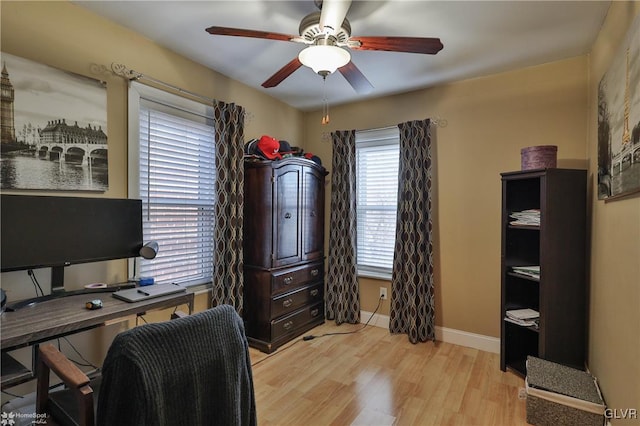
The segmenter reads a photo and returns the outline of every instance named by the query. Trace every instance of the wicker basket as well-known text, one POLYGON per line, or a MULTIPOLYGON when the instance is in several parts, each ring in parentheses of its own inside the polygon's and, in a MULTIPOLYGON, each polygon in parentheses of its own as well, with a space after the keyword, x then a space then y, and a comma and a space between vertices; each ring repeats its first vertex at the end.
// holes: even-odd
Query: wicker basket
POLYGON ((551 145, 543 145, 541 146, 534 146, 521 149, 521 169, 524 170, 538 169, 551 168, 555 168, 557 164, 557 146, 551 145))

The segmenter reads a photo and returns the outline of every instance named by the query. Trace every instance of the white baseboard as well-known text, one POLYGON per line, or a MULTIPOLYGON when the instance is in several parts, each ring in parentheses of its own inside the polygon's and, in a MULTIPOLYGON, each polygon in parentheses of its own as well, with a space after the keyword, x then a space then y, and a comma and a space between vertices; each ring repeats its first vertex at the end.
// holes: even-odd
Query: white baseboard
MULTIPOLYGON (((454 329, 444 327, 436 326, 436 340, 444 342, 472 348, 493 353, 500 353, 500 339, 498 338, 482 335, 454 329)), ((390 319, 388 315, 375 314, 371 319, 372 312, 361 311, 361 323, 365 323, 371 318, 369 325, 388 329, 390 319)))
POLYGON ((387 315, 375 314, 372 319, 372 312, 361 311, 361 323, 365 323, 369 322, 369 325, 388 329, 389 327, 390 317, 387 315))

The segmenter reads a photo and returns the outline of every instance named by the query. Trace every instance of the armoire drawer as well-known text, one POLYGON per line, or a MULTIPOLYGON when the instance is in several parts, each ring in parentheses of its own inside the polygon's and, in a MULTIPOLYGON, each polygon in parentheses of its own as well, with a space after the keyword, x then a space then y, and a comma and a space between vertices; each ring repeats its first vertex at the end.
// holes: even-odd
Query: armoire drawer
POLYGON ((323 290, 324 284, 321 282, 316 284, 304 287, 291 292, 280 295, 272 299, 271 306, 271 315, 272 319, 290 312, 306 304, 312 304, 323 300, 323 290))
POLYGON ((318 303, 305 307, 285 316, 271 322, 271 332, 272 340, 276 340, 282 336, 295 331, 301 327, 315 320, 324 319, 324 306, 323 302, 318 302, 318 303))
POLYGON ((272 295, 274 295, 291 290, 311 282, 322 280, 324 271, 323 262, 319 262, 306 265, 286 269, 273 272, 272 279, 272 295))

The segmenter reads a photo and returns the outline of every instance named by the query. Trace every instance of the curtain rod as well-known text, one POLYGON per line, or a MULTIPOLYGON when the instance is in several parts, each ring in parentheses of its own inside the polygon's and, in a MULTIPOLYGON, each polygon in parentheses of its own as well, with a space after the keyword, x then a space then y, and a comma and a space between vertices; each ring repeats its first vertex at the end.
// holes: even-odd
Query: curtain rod
MULTIPOLYGON (((431 124, 435 125, 439 127, 446 127, 448 123, 446 119, 443 119, 438 116, 434 116, 429 118, 431 124)), ((393 126, 389 126, 371 129, 360 130, 357 132, 383 131, 386 130, 392 130, 397 128, 399 126, 395 125, 391 125, 393 126)))
MULTIPOLYGON (((438 116, 430 118, 430 123, 439 127, 446 127, 448 123, 447 119, 443 119, 438 116)), ((372 129, 358 130, 358 132, 379 131, 396 129, 399 126, 394 125, 390 126, 372 129)), ((321 137, 321 142, 331 142, 331 132, 322 132, 321 137)))
MULTIPOLYGON (((115 74, 129 81, 135 81, 144 80, 158 86, 162 86, 170 89, 182 95, 187 95, 192 98, 194 98, 208 105, 213 105, 219 101, 179 87, 171 84, 143 74, 139 72, 129 68, 123 64, 113 63, 111 65, 111 71, 115 74)), ((245 108, 244 110, 245 123, 252 121, 254 115, 245 108)), ((145 84, 145 81, 140 81, 144 84, 145 84)))
POLYGON ((154 84, 162 86, 178 92, 204 101, 208 104, 212 104, 218 102, 216 99, 211 98, 192 92, 154 78, 143 74, 127 67, 123 64, 111 63, 111 69, 113 73, 130 81, 146 80, 154 84))

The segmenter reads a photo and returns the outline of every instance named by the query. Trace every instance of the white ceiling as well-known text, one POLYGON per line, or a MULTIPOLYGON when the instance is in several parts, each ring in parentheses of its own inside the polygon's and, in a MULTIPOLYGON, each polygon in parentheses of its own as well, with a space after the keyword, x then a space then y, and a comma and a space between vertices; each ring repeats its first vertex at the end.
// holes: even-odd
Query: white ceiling
MULTIPOLYGON (((332 105, 408 91, 559 60, 588 53, 606 15, 610 1, 414 1, 406 0, 354 1, 347 15, 352 27, 352 36, 403 36, 440 38, 445 47, 436 55, 373 51, 351 51, 352 60, 375 88, 369 94, 359 96, 338 72, 328 76, 326 82, 326 97, 332 105)), ((298 43, 250 38, 209 35, 204 29, 210 26, 221 26, 297 35, 300 19, 317 9, 312 0, 283 1, 261 0, 210 1, 108 1, 92 0, 75 3, 137 32, 167 48, 282 101, 303 111, 321 108, 323 96, 323 79, 307 67, 301 67, 276 87, 267 89, 261 87, 261 83, 295 57, 306 46, 298 43)), ((146 70, 152 78, 153 72, 146 70)))

